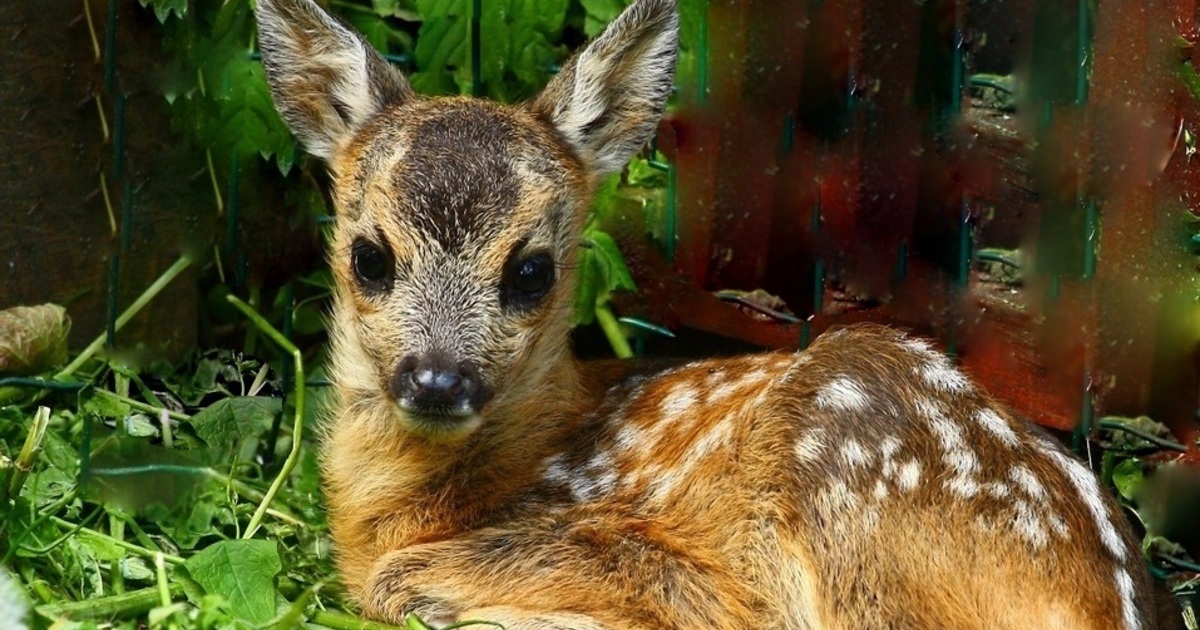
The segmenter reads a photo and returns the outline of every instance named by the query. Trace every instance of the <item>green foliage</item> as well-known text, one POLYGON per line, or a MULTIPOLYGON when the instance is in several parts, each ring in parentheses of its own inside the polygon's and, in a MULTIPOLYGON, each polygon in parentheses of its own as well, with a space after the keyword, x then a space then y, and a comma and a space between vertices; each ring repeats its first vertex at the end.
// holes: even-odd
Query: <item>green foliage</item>
POLYGON ((139 0, 140 6, 152 8, 159 22, 164 22, 173 14, 182 17, 187 13, 187 0, 139 0))
POLYGON ((296 149, 292 137, 274 108, 261 63, 251 58, 254 27, 251 6, 247 0, 231 0, 222 3, 215 0, 199 0, 193 10, 176 19, 168 20, 164 26, 164 49, 174 65, 171 78, 164 86, 164 92, 172 106, 172 123, 174 131, 187 137, 199 147, 211 151, 217 163, 223 166, 231 161, 246 162, 260 157, 274 160, 282 173, 288 173, 293 163, 296 149))
POLYGON ((275 614, 276 591, 273 578, 282 570, 282 563, 274 542, 262 540, 225 540, 212 545, 190 557, 184 565, 193 579, 204 588, 206 593, 222 597, 228 603, 230 611, 236 618, 258 624, 271 620, 275 614))
POLYGON ((282 411, 281 399, 259 396, 223 398, 191 418, 190 423, 199 437, 209 445, 224 451, 229 451, 243 438, 256 435, 270 428, 274 420, 282 411))
POLYGON ((573 319, 575 325, 590 324, 594 321, 597 307, 603 307, 610 300, 612 292, 619 290, 636 291, 636 285, 613 238, 592 222, 585 230, 583 238, 584 246, 580 252, 578 284, 573 319))
POLYGON ((535 94, 547 81, 554 66, 567 52, 559 43, 565 30, 569 0, 489 0, 480 3, 479 27, 480 43, 478 77, 481 84, 475 87, 471 59, 471 0, 417 0, 416 9, 423 19, 417 35, 414 56, 417 70, 410 77, 416 91, 431 94, 474 93, 505 101, 527 98, 535 94))

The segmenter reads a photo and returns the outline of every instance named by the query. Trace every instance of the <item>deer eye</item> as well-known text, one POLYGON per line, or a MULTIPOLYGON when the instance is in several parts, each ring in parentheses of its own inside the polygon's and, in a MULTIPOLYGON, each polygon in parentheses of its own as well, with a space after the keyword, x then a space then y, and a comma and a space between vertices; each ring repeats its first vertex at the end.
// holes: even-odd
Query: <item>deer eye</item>
POLYGON ((363 289, 369 292, 379 292, 387 289, 391 282, 393 267, 390 255, 380 247, 365 239, 360 238, 353 243, 351 250, 351 260, 353 272, 358 283, 363 289))
POLYGON ((555 277, 555 266, 549 254, 540 252, 521 258, 514 257, 506 267, 502 295, 506 303, 518 308, 527 308, 546 296, 553 284, 555 277))

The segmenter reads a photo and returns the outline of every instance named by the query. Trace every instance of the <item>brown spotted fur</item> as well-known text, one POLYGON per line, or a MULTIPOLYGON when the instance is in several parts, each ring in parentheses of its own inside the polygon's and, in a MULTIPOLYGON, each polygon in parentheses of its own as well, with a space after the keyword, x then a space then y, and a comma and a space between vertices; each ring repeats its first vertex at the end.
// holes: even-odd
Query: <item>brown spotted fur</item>
POLYGON ((400 75, 308 0, 258 0, 263 55, 279 109, 307 147, 330 164, 338 218, 331 258, 337 289, 333 321, 335 381, 339 400, 330 420, 323 457, 327 499, 342 582, 367 615, 396 623, 415 612, 437 623, 482 617, 518 630, 905 628, 1155 628, 1148 580, 1136 545, 1112 500, 1072 483, 1062 448, 972 385, 928 347, 888 328, 856 327, 823 336, 806 352, 703 361, 661 370, 576 362, 567 343, 578 235, 593 188, 646 141, 658 119, 671 81, 677 26, 672 0, 639 0, 586 52, 571 60, 539 100, 509 107, 467 98, 429 99, 415 96, 400 75), (478 363, 491 397, 470 420, 431 421, 402 412, 387 387, 402 356, 435 350, 478 363), (551 293, 532 310, 513 312, 496 295, 506 262, 524 247, 553 253, 558 273, 551 293), (395 276, 386 290, 369 294, 355 281, 350 252, 357 238, 385 244, 394 257, 395 276), (1023 486, 1012 477, 1019 468, 1037 481, 1023 486), (991 410, 992 430, 972 415, 991 410))

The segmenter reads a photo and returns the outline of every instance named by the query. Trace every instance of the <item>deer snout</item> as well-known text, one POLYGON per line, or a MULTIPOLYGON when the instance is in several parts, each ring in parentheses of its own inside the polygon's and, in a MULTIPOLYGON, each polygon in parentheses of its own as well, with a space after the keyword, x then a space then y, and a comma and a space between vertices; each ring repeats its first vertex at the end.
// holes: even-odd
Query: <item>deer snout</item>
POLYGON ((390 384, 391 394, 403 410, 423 416, 464 417, 476 414, 491 396, 484 384, 478 366, 472 361, 455 361, 438 352, 421 356, 409 355, 400 361, 390 384))

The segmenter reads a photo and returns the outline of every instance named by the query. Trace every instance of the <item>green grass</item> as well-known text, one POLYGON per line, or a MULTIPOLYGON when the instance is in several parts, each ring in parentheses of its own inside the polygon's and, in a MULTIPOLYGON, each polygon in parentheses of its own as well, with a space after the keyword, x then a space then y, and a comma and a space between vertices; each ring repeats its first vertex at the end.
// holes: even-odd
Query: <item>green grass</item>
MULTIPOLYGON (((303 354, 243 300, 229 298, 248 323, 247 330, 276 345, 276 356, 291 358, 288 385, 280 374, 281 360, 274 365, 230 351, 208 352, 180 365, 137 370, 95 357, 104 344, 100 339, 65 368, 39 377, 3 380, 8 405, 0 408, 0 506, 0 565, 12 572, 0 578, 0 614, 7 623, 15 607, 28 608, 29 627, 80 628, 266 628, 311 627, 384 629, 390 627, 354 617, 331 578, 330 542, 321 500, 316 452, 310 429, 328 394, 326 388, 307 385, 303 354)), ((188 263, 180 261, 116 321, 122 326, 188 263)))

